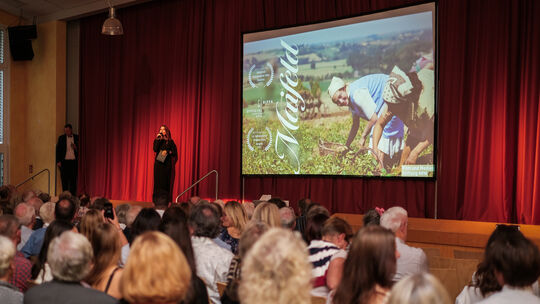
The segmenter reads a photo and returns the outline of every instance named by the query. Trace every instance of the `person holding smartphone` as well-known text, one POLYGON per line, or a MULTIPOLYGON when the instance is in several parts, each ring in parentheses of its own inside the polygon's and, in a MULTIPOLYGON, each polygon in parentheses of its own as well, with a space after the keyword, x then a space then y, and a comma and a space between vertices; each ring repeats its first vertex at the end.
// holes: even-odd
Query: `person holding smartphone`
POLYGON ((171 133, 169 129, 166 125, 161 125, 158 133, 153 143, 153 151, 155 152, 154 171, 154 179, 153 198, 164 195, 171 201, 171 190, 174 179, 174 165, 177 159, 177 148, 171 137, 171 133))

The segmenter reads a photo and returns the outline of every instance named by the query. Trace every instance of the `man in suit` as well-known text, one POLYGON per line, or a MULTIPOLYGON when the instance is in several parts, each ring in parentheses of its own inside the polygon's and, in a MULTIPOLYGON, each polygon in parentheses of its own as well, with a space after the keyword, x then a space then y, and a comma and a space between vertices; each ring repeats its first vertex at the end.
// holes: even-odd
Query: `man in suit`
POLYGON ((79 138, 77 134, 73 134, 72 125, 67 123, 64 128, 66 134, 59 136, 56 148, 56 159, 58 167, 60 168, 63 191, 70 191, 74 195, 76 195, 77 185, 77 164, 78 156, 79 138))
POLYGON ((91 269, 93 257, 93 252, 91 244, 83 235, 70 231, 66 231, 58 237, 53 239, 49 245, 48 256, 47 260, 53 276, 53 281, 47 282, 36 286, 28 290, 24 296, 24 304, 42 303, 46 304, 51 303, 59 304, 68 303, 117 303, 116 299, 98 290, 84 287, 80 282, 87 276, 91 269))

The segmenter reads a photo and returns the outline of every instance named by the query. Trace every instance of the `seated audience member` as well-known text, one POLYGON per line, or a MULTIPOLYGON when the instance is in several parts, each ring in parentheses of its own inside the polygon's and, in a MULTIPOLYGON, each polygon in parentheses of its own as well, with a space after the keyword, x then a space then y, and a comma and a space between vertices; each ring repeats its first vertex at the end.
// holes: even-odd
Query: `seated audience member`
POLYGON ((129 254, 131 245, 136 237, 141 234, 147 231, 153 231, 158 230, 159 225, 161 221, 161 218, 157 212, 152 208, 143 208, 138 214, 133 223, 131 227, 131 240, 128 240, 128 244, 124 244, 121 251, 121 265, 125 265, 127 261, 129 254))
POLYGON ((270 227, 281 227, 281 219, 279 214, 279 210, 275 204, 270 203, 266 202, 261 202, 263 203, 258 204, 255 209, 253 214, 252 219, 253 220, 261 221, 265 223, 270 227))
POLYGON ((381 217, 380 222, 381 226, 390 230, 395 233, 396 239, 397 249, 401 256, 397 260, 397 270, 393 281, 398 281, 405 276, 428 271, 427 259, 425 254, 422 249, 409 246, 405 243, 407 237, 408 215, 406 210, 401 207, 392 207, 385 211, 381 217))
POLYGON ((124 300, 131 304, 146 303, 178 303, 185 298, 190 285, 191 273, 189 266, 184 255, 176 243, 170 238, 161 232, 155 231, 147 231, 136 238, 133 244, 131 253, 123 273, 120 285, 120 290, 124 300))
POLYGON ((324 214, 328 216, 330 216, 328 209, 321 205, 317 203, 312 203, 307 207, 306 218, 306 222, 311 217, 318 214, 324 214))
POLYGON ((238 244, 240 236, 242 232, 248 221, 248 219, 244 209, 242 208, 241 204, 236 201, 229 201, 225 206, 223 215, 221 218, 223 228, 220 233, 218 237, 224 242, 229 245, 233 254, 237 254, 238 250, 238 244))
POLYGON ((199 203, 201 200, 202 199, 198 196, 192 196, 191 198, 190 196, 189 202, 191 205, 195 205, 199 203))
POLYGON ((26 203, 34 208, 35 216, 35 222, 31 229, 35 230, 40 228, 43 226, 43 222, 41 218, 40 219, 39 211, 41 207, 46 201, 44 201, 37 196, 34 196, 26 202, 26 203))
POLYGON ((34 208, 28 204, 23 202, 17 205, 14 210, 14 215, 18 220, 21 226, 21 242, 17 246, 17 250, 21 250, 28 240, 33 231, 33 227, 35 222, 35 216, 36 216, 34 208))
POLYGON ((190 203, 186 202, 183 202, 179 204, 179 207, 183 210, 185 214, 189 217, 190 212, 191 214, 191 209, 192 205, 190 203))
POLYGON ((299 231, 301 235, 304 235, 305 225, 306 227, 306 221, 307 209, 308 207, 311 203, 311 199, 307 198, 304 198, 298 201, 299 216, 296 219, 296 221, 295 230, 299 231))
POLYGON ((77 210, 77 208, 75 202, 71 196, 65 196, 63 197, 61 196, 55 206, 55 220, 61 220, 69 222, 73 222, 73 220, 76 214, 77 210))
POLYGON ((39 254, 36 263, 32 266, 31 277, 35 284, 40 284, 44 282, 52 281, 53 279, 49 264, 47 262, 47 255, 49 246, 51 241, 56 237, 60 236, 63 232, 68 231, 73 229, 73 224, 63 221, 53 221, 46 229, 39 254))
POLYGON ((9 283, 13 266, 13 260, 16 252, 16 248, 11 240, 4 236, 0 236, 0 298, 3 303, 23 304, 23 295, 18 288, 14 286, 9 283))
POLYGON ((379 226, 369 226, 361 229, 357 234, 352 241, 348 255, 344 265, 342 278, 333 298, 333 304, 345 304, 362 303, 371 304, 386 303, 396 269, 396 257, 400 257, 396 248, 396 244, 394 234, 390 231, 379 226))
POLYGON ((210 203, 199 202, 193 209, 189 220, 192 231, 192 243, 198 276, 205 281, 210 299, 213 303, 220 303, 218 290, 216 283, 226 281, 227 272, 233 256, 231 252, 218 245, 212 240, 218 236, 220 229, 220 220, 217 210, 210 203))
POLYGON ((91 209, 104 210, 106 204, 111 202, 106 198, 102 197, 97 197, 99 198, 95 198, 95 199, 92 203, 89 208, 91 209))
POLYGON ((296 223, 296 217, 294 211, 291 207, 284 207, 280 209, 279 208, 279 212, 281 220, 281 224, 282 228, 287 228, 293 230, 295 229, 296 223))
MULTIPOLYGON (((21 252, 17 251, 14 258, 14 263, 13 274, 9 283, 17 287, 20 291, 24 293, 28 288, 28 282, 31 276, 31 265, 30 261, 23 256, 21 252)), ((15 248, 20 241, 20 232, 19 223, 15 216, 11 215, 0 215, 0 235, 4 236, 10 239, 13 243, 15 248)))
POLYGON ((337 287, 341 280, 343 269, 343 265, 347 255, 345 249, 347 248, 349 239, 352 234, 352 230, 348 224, 343 220, 339 218, 329 218, 324 214, 318 214, 310 219, 306 228, 306 234, 310 242, 308 247, 309 253, 309 260, 312 264, 313 268, 312 273, 313 284, 312 295, 322 297, 327 297, 329 292, 337 287))
POLYGON ((287 304, 291 303, 304 304, 311 303, 310 291, 311 287, 311 266, 308 260, 306 246, 300 237, 295 235, 292 231, 281 228, 272 228, 264 233, 248 252, 243 262, 240 284, 238 294, 243 304, 287 304))
POLYGON ((242 205, 242 206, 244 209, 249 220, 251 220, 252 217, 254 212, 255 206, 256 205, 252 202, 244 202, 242 205))
POLYGON ((90 209, 81 219, 79 227, 79 232, 83 235, 92 243, 92 237, 94 232, 100 224, 104 223, 104 218, 102 212, 96 209, 90 209))
POLYGON ((441 304, 450 304, 451 302, 449 295, 444 286, 439 281, 439 280, 432 275, 427 273, 418 273, 404 278, 392 287, 388 301, 388 304, 430 304, 434 303, 441 304))
POLYGON ((118 266, 120 260, 121 252, 120 233, 114 225, 109 223, 101 223, 93 231, 90 239, 93 250, 94 261, 92 269, 84 281, 89 284, 94 288, 114 297, 120 299, 121 295, 119 291, 119 285, 122 275, 122 268, 118 266))
POLYGON ((53 239, 50 244, 47 256, 47 261, 50 266, 54 280, 35 286, 27 291, 24 296, 24 303, 28 304, 39 303, 52 303, 56 304, 71 303, 116 303, 115 299, 95 289, 83 287, 80 283, 82 280, 91 271, 93 257, 92 248, 89 242, 83 235, 70 231, 66 231, 58 237, 53 239))
POLYGON ((153 201, 154 205, 154 209, 157 211, 161 218, 163 214, 170 204, 169 200, 168 195, 167 193, 162 193, 162 191, 159 191, 158 193, 154 195, 153 201))
POLYGON ((363 218, 363 227, 366 227, 370 225, 380 225, 380 218, 384 211, 384 209, 376 207, 376 208, 369 209, 364 215, 363 218))
POLYGON ((138 205, 132 205, 128 211, 126 215, 126 228, 123 229, 124 234, 129 242, 131 242, 132 238, 132 234, 131 229, 132 231, 132 225, 137 216, 142 209, 142 207, 138 205))
POLYGON ((79 206, 78 211, 76 215, 76 217, 79 221, 90 209, 89 210, 90 202, 90 198, 89 196, 85 194, 81 194, 78 198, 79 198, 79 206))
POLYGON ((231 262, 227 276, 227 286, 221 298, 221 302, 224 304, 240 303, 240 300, 238 296, 238 288, 241 278, 241 271, 242 263, 248 251, 260 237, 264 233, 268 230, 268 225, 259 221, 250 221, 247 225, 240 238, 238 254, 234 256, 231 262))
POLYGON ((485 262, 492 267, 497 282, 502 288, 501 292, 496 292, 478 303, 518 303, 522 304, 531 303, 540 303, 540 299, 532 293, 532 285, 537 281, 540 274, 540 254, 537 246, 528 239, 514 226, 512 231, 508 234, 506 239, 496 239, 491 242, 486 249, 485 256, 485 262))
POLYGON ((126 217, 131 205, 126 203, 125 204, 121 204, 115 207, 116 216, 118 217, 118 221, 121 229, 124 230, 127 226, 127 221, 126 217))
POLYGON ((181 249, 185 256, 192 273, 190 286, 182 304, 208 304, 209 301, 205 283, 197 275, 195 262, 188 224, 187 216, 181 207, 171 207, 165 211, 160 225, 158 230, 169 236, 181 249))
POLYGON ((55 205, 54 203, 49 202, 44 204, 43 204, 39 211, 40 212, 40 216, 43 222, 42 227, 34 231, 30 236, 26 244, 22 247, 21 252, 27 257, 33 256, 37 256, 40 252, 44 238, 45 234, 47 228, 54 219, 54 215, 55 205))
POLYGON ((279 198, 278 197, 274 197, 270 199, 269 198, 268 202, 277 205, 275 206, 279 208, 277 209, 280 209, 287 206, 285 202, 279 198))

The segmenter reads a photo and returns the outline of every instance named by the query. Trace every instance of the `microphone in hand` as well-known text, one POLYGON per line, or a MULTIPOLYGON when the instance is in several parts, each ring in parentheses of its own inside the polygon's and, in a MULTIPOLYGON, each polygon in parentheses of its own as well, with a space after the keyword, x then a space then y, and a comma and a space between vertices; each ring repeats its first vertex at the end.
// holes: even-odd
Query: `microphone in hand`
POLYGON ((161 139, 162 138, 162 134, 160 133, 158 133, 157 136, 158 139, 161 139))

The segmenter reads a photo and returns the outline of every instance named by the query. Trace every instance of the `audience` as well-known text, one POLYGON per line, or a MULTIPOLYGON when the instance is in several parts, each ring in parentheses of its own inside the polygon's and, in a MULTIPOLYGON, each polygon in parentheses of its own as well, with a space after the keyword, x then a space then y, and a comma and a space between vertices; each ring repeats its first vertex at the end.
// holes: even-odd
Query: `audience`
POLYGON ((281 228, 272 228, 264 233, 248 252, 243 262, 241 278, 238 293, 243 304, 287 304, 291 303, 304 304, 311 303, 310 291, 311 287, 311 266, 308 260, 307 249, 302 239, 291 231, 281 228))
POLYGON ((92 269, 84 281, 89 284, 94 288, 119 299, 121 295, 119 291, 119 283, 121 279, 123 270, 118 266, 120 261, 122 244, 119 237, 121 234, 113 224, 107 223, 101 223, 93 230, 90 240, 93 250, 94 259, 92 269))
POLYGON ((115 299, 101 292, 91 288, 86 288, 80 284, 90 271, 92 266, 93 256, 92 247, 88 240, 82 235, 71 231, 66 231, 58 237, 53 239, 50 244, 47 255, 47 260, 54 278, 53 281, 44 283, 31 288, 24 295, 24 304, 44 303, 46 304, 80 303, 116 303, 115 299))
MULTIPOLYGON (((28 282, 31 276, 31 265, 30 261, 25 258, 21 252, 16 251, 15 256, 13 261, 14 265, 13 270, 13 274, 9 283, 17 287, 21 292, 25 292, 29 288, 28 282)), ((20 240, 20 236, 21 232, 19 223, 15 216, 11 215, 0 215, 0 235, 4 236, 10 239, 15 247, 15 249, 20 240)))
POLYGON ((427 259, 425 254, 422 249, 409 246, 405 243, 407 238, 408 216, 407 211, 401 207, 392 207, 384 212, 380 219, 380 225, 394 232, 396 239, 397 249, 401 255, 397 260, 397 268, 394 281, 398 281, 405 276, 428 271, 427 259))
POLYGON ((284 207, 279 209, 279 212, 281 220, 281 227, 289 229, 294 230, 296 225, 296 217, 294 211, 291 207, 284 207))
POLYGON ((44 230, 46 230, 42 241, 42 245, 36 262, 32 267, 31 276, 33 283, 38 284, 45 282, 51 281, 53 278, 50 268, 49 264, 47 262, 47 255, 49 246, 51 241, 56 237, 60 236, 63 232, 68 231, 73 229, 73 225, 71 223, 64 221, 54 221, 44 230))
POLYGON ((184 255, 176 243, 170 238, 161 232, 153 231, 147 231, 136 238, 133 244, 130 256, 124 270, 120 284, 120 290, 124 300, 131 304, 148 303, 178 303, 185 298, 189 288, 192 273, 184 255))
POLYGON ((23 295, 18 288, 10 284, 10 278, 12 274, 15 252, 16 254, 16 248, 11 240, 4 236, 0 236, 0 298, 2 301, 2 303, 17 304, 23 304, 23 295))
POLYGON ((248 221, 246 213, 241 204, 236 201, 229 201, 224 208, 224 213, 221 218, 222 226, 224 227, 219 234, 218 238, 230 246, 231 250, 233 254, 237 254, 238 248, 238 244, 240 236, 244 229, 248 221))
POLYGON ((21 226, 21 241, 17 246, 17 250, 21 250, 28 240, 33 231, 33 227, 35 223, 35 218, 36 216, 34 208, 29 204, 23 202, 17 205, 14 210, 14 214, 21 226))
POLYGON ((192 231, 192 243, 198 276, 205 281, 210 299, 213 303, 220 303, 220 299, 217 287, 217 282, 225 282, 229 265, 230 265, 233 255, 232 253, 216 244, 212 239, 216 238, 220 231, 220 219, 217 210, 210 203, 199 202, 193 209, 190 218, 190 224, 192 231))
POLYGON ((437 278, 427 273, 418 273, 404 278, 393 286, 389 297, 388 304, 430 304, 434 303, 441 304, 450 304, 451 301, 447 291, 437 278))
POLYGON ((205 284, 196 274, 196 268, 193 250, 191 242, 190 234, 188 225, 187 216, 181 207, 171 207, 165 211, 160 225, 158 230, 169 236, 181 249, 185 256, 192 273, 190 286, 182 304, 208 304, 208 295, 205 284))
MULTIPOLYGON (((375 303, 404 304, 451 303, 449 296, 441 282, 427 272, 427 259, 423 250, 406 245, 408 220, 407 211, 400 207, 370 209, 363 215, 363 228, 353 237, 352 228, 345 220, 331 216, 326 208, 305 198, 299 201, 300 217, 280 199, 274 198, 267 202, 241 204, 236 201, 210 203, 197 197, 190 198, 189 203, 171 206, 167 200, 157 196, 153 199, 156 208, 144 208, 123 204, 116 207, 114 219, 104 218, 103 211, 107 198, 98 198, 90 206, 88 196, 80 201, 91 208, 79 214, 79 200, 68 193, 61 194, 56 203, 45 203, 30 189, 22 195, 3 185, 0 189, 0 297, 1 303, 111 303, 171 303, 192 304, 311 303, 311 296, 326 297, 329 304, 375 303), (219 281, 227 284, 221 298, 216 285, 219 281), (309 245, 307 249, 297 232, 290 230, 304 231, 302 235, 309 245), (76 233, 75 217, 78 213, 80 235, 76 233), (36 217, 44 227, 36 227, 36 217), (33 257, 34 266, 25 257, 33 257), (1 215, 2 211, 16 215, 1 215), (36 286, 28 289, 29 283, 36 286)), ((455 304, 490 303, 539 303, 537 279, 540 275, 540 253, 537 247, 520 232, 517 226, 498 225, 488 240, 483 261, 479 264, 471 282, 455 300, 455 304)), ((51 196, 41 195, 48 201, 51 196)))
POLYGON ((261 221, 265 223, 270 227, 281 227, 281 219, 279 214, 279 210, 276 205, 268 202, 264 202, 257 205, 252 216, 252 220, 261 221))
POLYGON ((396 258, 400 256, 396 248, 396 244, 394 234, 390 231, 379 226, 369 226, 361 229, 354 238, 351 245, 350 250, 344 264, 342 280, 335 293, 333 300, 333 304, 343 304, 364 303, 371 304, 386 303, 387 299, 396 269, 396 258))

